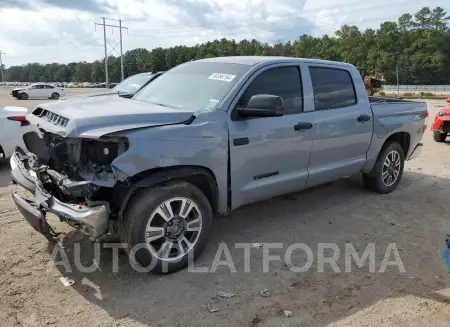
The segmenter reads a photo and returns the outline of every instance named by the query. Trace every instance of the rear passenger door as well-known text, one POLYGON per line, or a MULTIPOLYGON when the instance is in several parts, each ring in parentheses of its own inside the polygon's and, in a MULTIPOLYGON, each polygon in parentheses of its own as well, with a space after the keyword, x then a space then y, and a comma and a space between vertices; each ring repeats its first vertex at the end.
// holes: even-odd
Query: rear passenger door
POLYGON ((354 71, 335 67, 310 65, 308 68, 311 79, 314 107, 314 126, 313 145, 309 169, 309 177, 308 186, 316 185, 360 172, 366 161, 366 156, 372 137, 373 127, 372 114, 364 94, 357 94, 353 80, 362 78, 354 71))
POLYGON ((230 168, 232 199, 232 210, 245 204, 265 199, 304 188, 308 178, 308 166, 312 142, 312 124, 307 125, 313 113, 303 113, 303 97, 301 73, 299 65, 273 65, 261 69, 250 78, 239 93, 228 124, 230 136, 230 168), (245 107, 252 96, 260 94, 267 94, 279 96, 284 100, 284 115, 280 117, 250 118, 244 119, 236 116, 236 107, 245 107))
POLYGON ((42 97, 50 98, 52 94, 54 91, 54 87, 51 85, 44 85, 44 88, 42 93, 42 97))

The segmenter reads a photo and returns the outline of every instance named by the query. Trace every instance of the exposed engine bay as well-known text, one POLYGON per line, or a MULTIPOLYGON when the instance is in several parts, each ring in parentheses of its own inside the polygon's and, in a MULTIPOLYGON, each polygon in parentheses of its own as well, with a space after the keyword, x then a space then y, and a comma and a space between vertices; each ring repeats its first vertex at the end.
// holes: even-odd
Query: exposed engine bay
POLYGON ((24 135, 24 142, 30 152, 28 163, 30 170, 35 173, 47 191, 63 201, 74 203, 90 203, 98 201, 109 201, 112 192, 112 188, 117 180, 115 171, 111 164, 113 160, 128 149, 128 141, 124 138, 93 139, 75 138, 65 138, 41 129, 36 132, 30 132, 24 135))

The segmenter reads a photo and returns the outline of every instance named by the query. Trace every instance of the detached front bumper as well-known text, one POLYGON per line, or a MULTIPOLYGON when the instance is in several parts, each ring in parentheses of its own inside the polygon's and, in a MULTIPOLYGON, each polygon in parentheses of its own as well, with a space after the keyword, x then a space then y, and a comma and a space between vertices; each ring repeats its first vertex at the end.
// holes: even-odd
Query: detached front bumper
POLYGON ((78 229, 91 238, 95 239, 106 233, 109 227, 109 219, 110 209, 108 205, 104 204, 91 207, 79 204, 71 204, 62 202, 45 190, 41 182, 30 174, 27 165, 27 159, 22 154, 15 152, 10 160, 12 172, 13 185, 11 191, 13 200, 26 221, 37 231, 48 237, 52 236, 52 229, 46 221, 46 213, 50 212, 54 214, 61 220, 78 229), (25 199, 17 193, 18 185, 29 191, 34 198, 33 200, 25 199))

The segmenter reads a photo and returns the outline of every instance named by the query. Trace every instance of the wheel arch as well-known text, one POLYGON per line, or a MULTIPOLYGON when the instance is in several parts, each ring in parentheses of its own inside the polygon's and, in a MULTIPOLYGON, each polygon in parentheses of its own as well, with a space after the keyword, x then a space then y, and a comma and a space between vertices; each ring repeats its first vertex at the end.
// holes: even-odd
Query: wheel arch
POLYGON ((380 151, 380 154, 382 151, 386 146, 389 142, 396 142, 400 144, 404 152, 405 159, 407 156, 410 148, 411 136, 408 132, 396 132, 389 136, 385 141, 380 151))
POLYGON ((146 170, 130 178, 127 184, 118 182, 114 188, 113 200, 118 215, 117 219, 122 219, 124 213, 128 205, 140 190, 172 181, 184 181, 193 185, 200 189, 207 198, 211 205, 213 212, 216 213, 218 209, 218 188, 216 178, 211 170, 202 166, 175 166, 171 167, 165 167, 146 170))
POLYGON ((407 132, 400 131, 402 132, 395 132, 385 138, 384 140, 375 138, 375 141, 372 141, 371 147, 368 152, 367 157, 366 163, 362 169, 362 173, 369 174, 374 166, 377 160, 387 145, 391 142, 395 142, 399 143, 403 150, 405 158, 408 158, 408 153, 410 149, 411 143, 411 135, 407 132))

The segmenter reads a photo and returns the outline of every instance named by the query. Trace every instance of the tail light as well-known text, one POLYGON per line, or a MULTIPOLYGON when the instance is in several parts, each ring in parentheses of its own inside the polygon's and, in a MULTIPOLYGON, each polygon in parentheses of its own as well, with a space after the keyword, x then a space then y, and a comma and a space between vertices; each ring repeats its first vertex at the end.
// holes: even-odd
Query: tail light
POLYGON ((25 116, 11 116, 6 118, 9 120, 16 121, 17 121, 21 123, 21 127, 25 126, 30 125, 30 123, 26 118, 25 116))
POLYGON ((426 110, 424 116, 425 120, 424 118, 424 121, 423 131, 424 133, 427 127, 428 120, 429 114, 428 110, 426 110))

